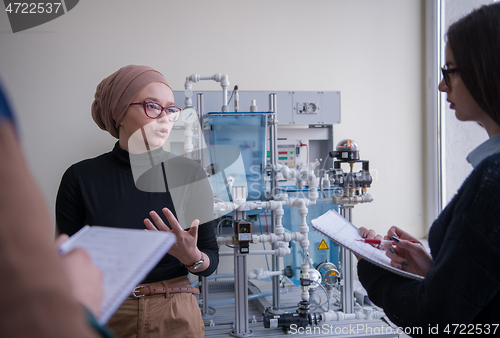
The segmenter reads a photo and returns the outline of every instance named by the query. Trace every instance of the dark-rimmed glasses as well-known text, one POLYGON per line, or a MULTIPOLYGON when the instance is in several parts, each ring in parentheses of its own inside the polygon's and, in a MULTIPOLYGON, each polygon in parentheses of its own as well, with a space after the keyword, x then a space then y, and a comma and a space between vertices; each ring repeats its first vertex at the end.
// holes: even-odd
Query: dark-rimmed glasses
POLYGON ((182 108, 175 106, 164 107, 161 105, 153 101, 145 101, 138 103, 132 103, 129 105, 142 105, 144 109, 146 116, 152 119, 156 119, 160 117, 164 110, 168 119, 168 120, 174 122, 178 120, 182 112, 182 108))
POLYGON ((445 66, 441 68, 443 77, 446 85, 449 88, 451 88, 450 83, 450 76, 448 75, 459 72, 459 68, 455 68, 449 69, 445 66))

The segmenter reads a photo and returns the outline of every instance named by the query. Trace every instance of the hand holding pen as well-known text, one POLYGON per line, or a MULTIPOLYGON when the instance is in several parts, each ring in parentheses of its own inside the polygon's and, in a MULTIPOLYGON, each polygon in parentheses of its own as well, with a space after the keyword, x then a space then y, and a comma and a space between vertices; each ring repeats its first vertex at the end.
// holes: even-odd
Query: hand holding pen
POLYGON ((423 276, 433 267, 433 263, 432 258, 423 245, 417 239, 406 232, 394 226, 389 229, 389 230, 384 239, 373 230, 369 230, 362 227, 360 229, 360 234, 364 241, 371 244, 374 245, 380 249, 386 250, 386 254, 391 260, 391 265, 399 269, 423 276), (381 243, 376 244, 377 240, 381 243))

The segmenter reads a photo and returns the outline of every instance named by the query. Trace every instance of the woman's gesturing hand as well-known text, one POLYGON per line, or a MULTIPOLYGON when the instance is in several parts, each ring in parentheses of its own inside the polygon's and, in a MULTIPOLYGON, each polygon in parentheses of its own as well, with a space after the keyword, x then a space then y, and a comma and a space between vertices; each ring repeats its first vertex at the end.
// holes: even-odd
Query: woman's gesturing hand
POLYGON ((197 248, 198 230, 199 220, 194 220, 191 225, 190 229, 186 231, 182 228, 173 214, 168 208, 163 208, 162 210, 172 228, 172 229, 169 228, 155 211, 151 211, 150 215, 153 220, 155 225, 149 219, 145 219, 144 223, 148 230, 157 231, 163 231, 171 233, 176 236, 176 242, 167 253, 175 257, 184 265, 190 265, 199 260, 202 255, 200 250, 197 248))

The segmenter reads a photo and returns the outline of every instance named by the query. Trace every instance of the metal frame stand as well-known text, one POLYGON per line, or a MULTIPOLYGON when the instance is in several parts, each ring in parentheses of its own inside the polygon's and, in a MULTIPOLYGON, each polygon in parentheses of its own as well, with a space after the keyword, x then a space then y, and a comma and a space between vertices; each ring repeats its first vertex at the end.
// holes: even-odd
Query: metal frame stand
MULTIPOLYGON (((231 332, 231 336, 238 337, 248 337, 253 335, 252 331, 249 328, 248 317, 249 319, 248 296, 247 262, 247 254, 240 254, 240 249, 238 245, 235 245, 234 250, 234 259, 235 283, 234 287, 235 293, 235 323, 233 331, 231 332)), ((245 219, 247 212, 234 210, 233 213, 233 221, 245 219)))
MULTIPOLYGON (((342 258, 341 259, 341 271, 343 272, 342 285, 342 311, 347 314, 348 313, 354 313, 353 274, 353 256, 351 252, 342 246, 341 251, 342 258)), ((353 205, 341 205, 340 207, 341 215, 350 222, 352 223, 352 213, 353 205)))
POLYGON ((200 295, 202 300, 202 310, 201 308, 202 313, 202 317, 204 318, 210 315, 209 313, 208 302, 208 281, 207 277, 201 277, 201 291, 200 295))
POLYGON ((239 337, 247 337, 253 335, 252 331, 249 328, 248 317, 249 319, 248 298, 247 262, 247 255, 239 253, 239 247, 235 247, 234 252, 235 280, 235 325, 234 329, 231 333, 232 336, 239 337))

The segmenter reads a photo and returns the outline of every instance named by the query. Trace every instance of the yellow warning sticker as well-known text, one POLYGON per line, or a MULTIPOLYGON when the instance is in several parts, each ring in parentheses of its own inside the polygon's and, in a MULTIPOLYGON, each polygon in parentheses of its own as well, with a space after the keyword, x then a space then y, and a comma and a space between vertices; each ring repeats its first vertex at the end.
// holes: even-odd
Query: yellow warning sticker
POLYGON ((329 248, 327 244, 323 238, 319 245, 317 249, 318 250, 328 250, 329 248))

